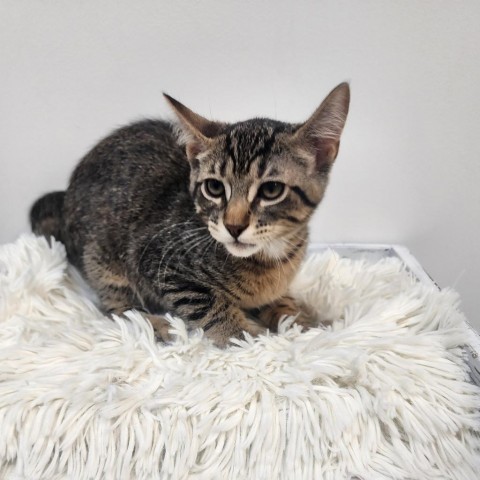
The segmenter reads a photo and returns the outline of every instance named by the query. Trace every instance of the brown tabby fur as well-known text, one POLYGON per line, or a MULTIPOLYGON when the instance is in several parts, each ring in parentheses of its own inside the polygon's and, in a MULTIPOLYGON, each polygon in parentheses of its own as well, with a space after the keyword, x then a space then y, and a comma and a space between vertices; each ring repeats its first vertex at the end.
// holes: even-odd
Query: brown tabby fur
MULTIPOLYGON (((200 116, 170 97, 166 97, 180 121, 178 126, 159 120, 147 120, 119 129, 103 140, 84 157, 74 171, 67 191, 47 194, 35 203, 31 211, 32 230, 38 234, 52 236, 65 243, 68 257, 97 292, 105 310, 118 313, 134 308, 145 311, 159 337, 168 340, 168 324, 162 314, 167 311, 183 318, 190 326, 199 327, 219 346, 225 346, 231 337, 241 337, 243 330, 257 336, 266 326, 274 331, 280 315, 297 313, 298 308, 287 294, 289 286, 304 256, 308 239, 308 221, 324 194, 331 166, 335 159, 349 106, 349 86, 343 83, 333 90, 308 121, 301 125, 289 124, 267 119, 255 119, 233 124, 213 122, 200 116), (251 319, 254 313, 260 323, 251 319)), ((296 321, 308 326, 312 320, 301 314, 296 321)))

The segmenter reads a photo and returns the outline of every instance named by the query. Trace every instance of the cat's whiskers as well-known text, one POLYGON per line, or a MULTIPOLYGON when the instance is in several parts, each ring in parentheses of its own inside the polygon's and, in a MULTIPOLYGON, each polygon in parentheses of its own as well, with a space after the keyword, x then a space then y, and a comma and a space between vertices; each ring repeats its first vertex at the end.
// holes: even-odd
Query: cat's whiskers
MULTIPOLYGON (((200 258, 200 262, 202 261, 205 255, 209 249, 213 244, 214 241, 218 246, 218 243, 212 236, 210 239, 210 240, 204 248, 204 252, 200 258)), ((217 247, 217 246, 215 247, 216 249, 217 247)))
MULTIPOLYGON (((276 289, 280 288, 281 276, 278 266, 279 268, 279 266, 283 268, 279 258, 277 257, 272 257, 276 266, 277 280, 276 289)), ((283 272, 284 274, 284 269, 283 272)))
POLYGON ((297 248, 299 244, 291 241, 296 239, 300 240, 304 240, 304 237, 299 234, 301 229, 297 229, 297 230, 293 232, 287 237, 275 237, 265 240, 267 245, 279 240, 287 246, 291 247, 282 255, 271 250, 268 255, 264 251, 264 255, 268 258, 269 257, 278 260, 278 265, 281 266, 284 275, 286 275, 284 266, 285 260, 289 262, 290 265, 295 271, 296 267, 293 261, 289 257, 290 252, 297 248))
MULTIPOLYGON (((178 260, 178 264, 186 257, 191 250, 201 245, 206 242, 208 243, 208 242, 212 237, 210 236, 206 236, 208 237, 200 237, 199 239, 195 236, 195 240, 188 243, 189 248, 184 252, 178 260)), ((178 266, 177 268, 176 272, 177 270, 178 272, 178 266)))
MULTIPOLYGON (((289 253, 287 253, 280 262, 281 265, 285 276, 285 270, 284 265, 285 259, 288 261, 293 270, 297 270, 297 267, 293 262, 289 255, 289 253)), ((285 238, 284 241, 292 247, 292 250, 298 247, 298 243, 293 243, 289 241, 289 240, 285 238)), ((295 238, 299 237, 298 238, 298 239, 303 241, 305 239, 299 235, 295 235, 295 238)))
MULTIPOLYGON (((163 250, 163 254, 158 265, 158 270, 160 270, 160 268, 164 260, 170 251, 176 246, 177 246, 179 241, 177 237, 173 237, 165 246, 163 250)), ((193 232, 187 232, 187 236, 185 237, 184 235, 183 239, 188 239, 191 237, 195 236, 199 232, 195 232, 191 231, 193 232)))
POLYGON ((214 255, 217 256, 217 251, 219 243, 219 242, 214 239, 215 240, 215 244, 214 255))
MULTIPOLYGON (((186 267, 182 262, 188 253, 190 251, 194 248, 199 247, 206 244, 203 248, 204 252, 201 258, 204 256, 209 247, 210 242, 214 238, 208 237, 198 239, 197 236, 194 240, 189 242, 188 244, 190 247, 180 258, 176 258, 177 264, 176 269, 175 267, 174 273, 178 273, 180 267, 185 271, 189 272, 191 274, 195 274, 195 270, 191 268, 186 267)), ((168 263, 166 263, 164 271, 164 284, 166 278, 168 263)))
MULTIPOLYGON (((283 237, 282 240, 284 243, 292 248, 292 250, 298 247, 299 243, 297 242, 295 243, 296 240, 303 241, 305 240, 305 236, 303 236, 297 233, 298 232, 294 232, 287 237, 283 237)), ((289 251, 286 256, 288 257, 288 253, 290 253, 289 251)))
MULTIPOLYGON (((163 263, 165 265, 164 274, 164 279, 166 275, 166 270, 169 264, 170 259, 174 256, 174 249, 178 246, 179 240, 177 237, 175 237, 165 246, 163 255, 158 265, 157 280, 160 278, 160 272, 163 263), (173 253, 168 256, 171 251, 173 253)), ((182 246, 186 247, 190 246, 191 242, 195 242, 195 241, 203 236, 203 232, 201 232, 207 228, 205 227, 201 227, 188 231, 180 240, 188 240, 186 244, 182 244, 182 246)))
POLYGON ((167 231, 169 231, 182 225, 185 225, 193 223, 191 220, 194 216, 195 215, 191 215, 186 221, 175 223, 177 224, 170 225, 161 229, 154 235, 152 237, 147 244, 143 250, 138 261, 137 272, 140 273, 140 265, 143 258, 146 252, 154 240, 165 233, 167 231))
MULTIPOLYGON (((198 247, 209 240, 210 238, 209 236, 205 236, 201 233, 190 237, 187 243, 183 244, 182 247, 188 249, 177 257, 176 252, 172 252, 172 254, 165 260, 164 265, 163 273, 164 281, 165 283, 168 268, 169 268, 171 259, 175 259, 176 264, 176 268, 174 269, 174 273, 178 272, 180 267, 181 268, 191 273, 194 273, 192 269, 187 268, 185 264, 182 263, 183 260, 187 255, 193 248, 198 247)), ((169 249, 172 251, 173 247, 169 249)))
POLYGON ((225 268, 225 264, 226 266, 227 261, 229 261, 231 256, 232 256, 228 250, 227 250, 223 244, 225 255, 225 259, 222 268, 223 271, 225 268))

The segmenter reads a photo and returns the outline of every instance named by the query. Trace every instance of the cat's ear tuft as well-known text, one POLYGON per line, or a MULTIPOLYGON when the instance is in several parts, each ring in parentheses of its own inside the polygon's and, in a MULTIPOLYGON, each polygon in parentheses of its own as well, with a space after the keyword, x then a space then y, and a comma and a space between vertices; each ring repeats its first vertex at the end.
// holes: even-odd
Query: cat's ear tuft
POLYGON ((224 127, 224 124, 208 120, 194 112, 181 103, 165 93, 163 94, 179 121, 179 142, 186 145, 186 152, 189 159, 195 158, 198 154, 207 149, 210 143, 211 139, 218 135, 224 127))
POLYGON ((333 163, 338 153, 341 135, 345 124, 349 108, 350 96, 350 89, 348 83, 342 83, 333 89, 309 119, 299 128, 295 134, 295 138, 300 145, 306 147, 315 154, 316 166, 317 171, 328 171, 330 167, 333 163))

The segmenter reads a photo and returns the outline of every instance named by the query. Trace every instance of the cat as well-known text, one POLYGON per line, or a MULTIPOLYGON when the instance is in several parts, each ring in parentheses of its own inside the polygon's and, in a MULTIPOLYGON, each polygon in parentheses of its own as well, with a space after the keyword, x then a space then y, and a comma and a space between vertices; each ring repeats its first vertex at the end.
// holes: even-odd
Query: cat
MULTIPOLYGON (((218 347, 225 347, 231 338, 241 338, 244 331, 255 336, 269 328, 274 331, 280 316, 299 314, 299 309, 287 291, 305 255, 308 239, 308 222, 324 195, 332 165, 336 157, 349 106, 350 90, 346 82, 333 89, 305 124, 291 124, 265 118, 257 118, 230 124, 207 120, 166 94, 166 98, 177 118, 175 123, 159 120, 143 120, 119 129, 98 143, 79 163, 72 174, 67 191, 49 193, 37 200, 31 208, 30 217, 33 233, 64 242, 69 261, 79 270, 98 295, 104 311, 118 314, 133 309, 145 311, 159 339, 169 340, 169 324, 163 315, 167 311, 185 320, 189 326, 201 328, 218 347)), ((308 327, 312 321, 308 314, 300 313, 295 321, 308 327)))

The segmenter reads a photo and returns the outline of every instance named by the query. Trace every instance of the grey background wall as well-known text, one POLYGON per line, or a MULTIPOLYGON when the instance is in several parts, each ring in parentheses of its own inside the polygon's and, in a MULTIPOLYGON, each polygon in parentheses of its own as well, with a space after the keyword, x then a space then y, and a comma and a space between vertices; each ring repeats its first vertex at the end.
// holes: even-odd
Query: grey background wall
POLYGON ((438 0, 408 1, 308 1, 302 0, 224 1, 85 0, 81 2, 3 0, 0 4, 0 243, 10 242, 27 229, 27 211, 34 198, 47 191, 64 188, 72 168, 88 148, 111 129, 136 118, 169 114, 160 92, 165 91, 209 117, 235 121, 258 114, 295 122, 305 119, 334 85, 347 79, 352 85, 351 113, 329 191, 311 226, 313 241, 393 242, 407 245, 441 286, 452 286, 461 293, 463 309, 473 324, 480 328, 480 257, 477 245, 480 234, 480 91, 480 1, 455 2, 438 0))

